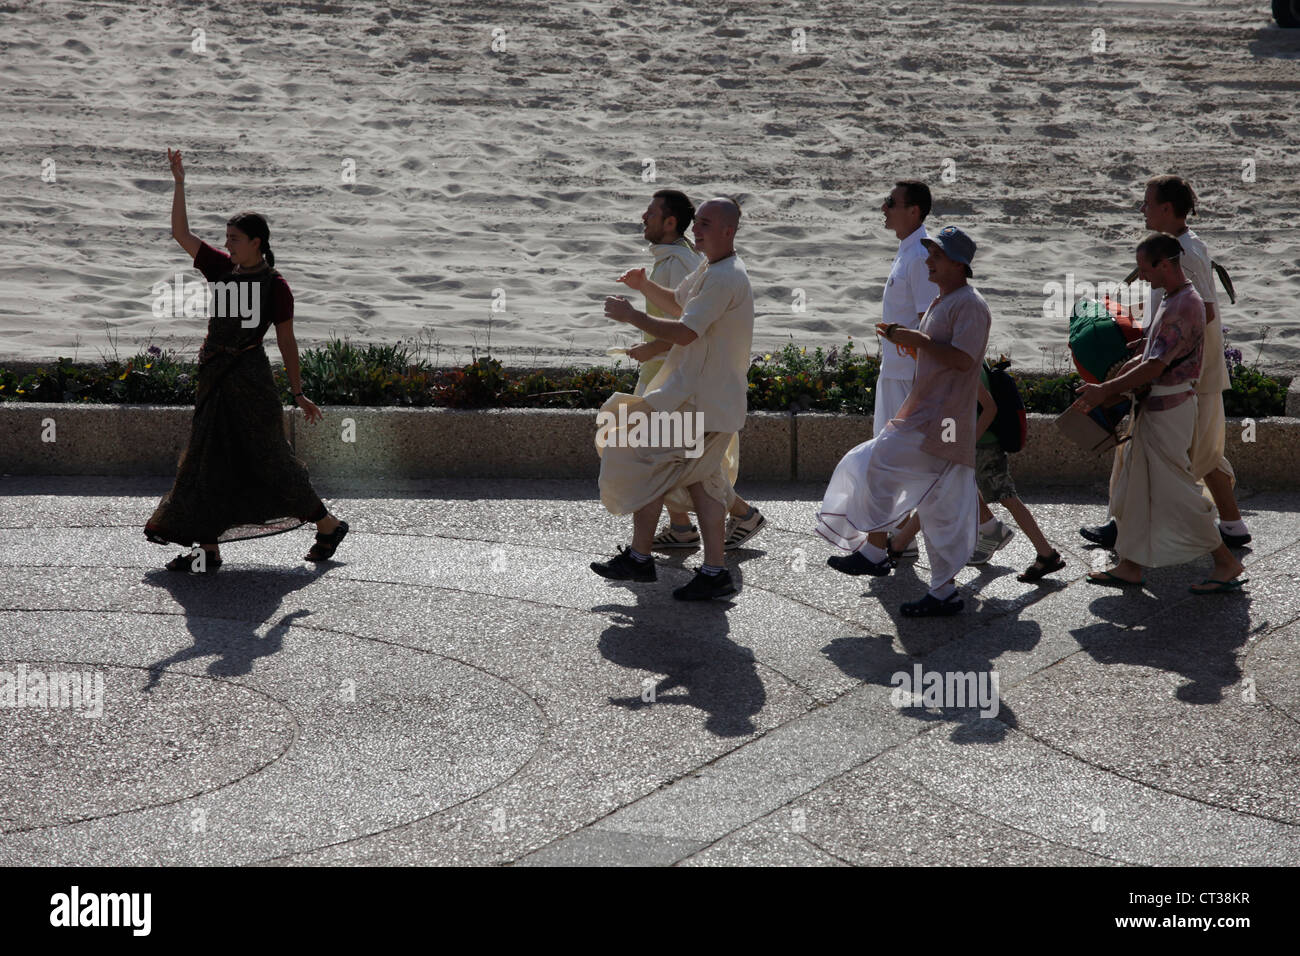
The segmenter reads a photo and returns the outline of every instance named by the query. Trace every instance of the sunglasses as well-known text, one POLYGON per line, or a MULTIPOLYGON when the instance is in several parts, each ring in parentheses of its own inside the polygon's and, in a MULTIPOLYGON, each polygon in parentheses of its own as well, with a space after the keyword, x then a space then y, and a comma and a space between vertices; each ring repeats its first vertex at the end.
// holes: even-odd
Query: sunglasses
MULTIPOLYGON (((899 205, 899 201, 895 199, 896 198, 891 195, 884 200, 883 206, 888 209, 892 209, 899 205)), ((902 205, 906 206, 910 205, 903 201, 902 205)))

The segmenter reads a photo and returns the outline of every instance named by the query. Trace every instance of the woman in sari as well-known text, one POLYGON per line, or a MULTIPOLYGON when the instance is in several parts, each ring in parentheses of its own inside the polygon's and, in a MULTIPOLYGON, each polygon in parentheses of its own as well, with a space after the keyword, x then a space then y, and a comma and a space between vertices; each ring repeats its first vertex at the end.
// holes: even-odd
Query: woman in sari
POLYGON ((216 283, 206 337, 200 351, 195 410, 189 443, 181 458, 175 483, 146 524, 145 533, 150 542, 202 546, 203 554, 181 554, 166 565, 170 571, 212 573, 222 564, 219 543, 286 532, 312 521, 317 527, 316 542, 304 559, 320 562, 331 558, 350 526, 332 515, 312 488, 305 465, 295 457, 284 435, 281 405, 261 338, 272 324, 296 405, 312 424, 324 418, 321 410, 302 392, 297 345, 292 326, 293 296, 285 280, 275 270, 266 220, 258 213, 244 212, 229 220, 226 231, 226 255, 201 240, 189 230, 183 187, 184 175, 181 153, 167 150, 175 183, 171 233, 209 282, 216 283))

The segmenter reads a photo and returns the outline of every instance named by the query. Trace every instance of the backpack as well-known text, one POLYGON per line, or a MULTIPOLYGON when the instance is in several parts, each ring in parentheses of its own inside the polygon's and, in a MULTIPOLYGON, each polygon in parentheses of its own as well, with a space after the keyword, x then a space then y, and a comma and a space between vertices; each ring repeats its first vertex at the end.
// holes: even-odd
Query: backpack
POLYGON ((986 360, 983 367, 989 383, 988 390, 993 397, 996 408, 995 419, 990 427, 1003 450, 1008 453, 1016 453, 1023 449, 1027 440, 1027 417, 1025 408, 1014 378, 1006 371, 1009 361, 1003 361, 991 366, 986 360))
POLYGON ((1107 297, 1100 302, 1093 299, 1082 299, 1075 306, 1069 322, 1069 346, 1072 357, 1082 379, 1091 384, 1097 384, 1105 380, 1115 366, 1128 360, 1133 354, 1127 344, 1142 338, 1142 331, 1135 326, 1132 316, 1126 308, 1107 297))

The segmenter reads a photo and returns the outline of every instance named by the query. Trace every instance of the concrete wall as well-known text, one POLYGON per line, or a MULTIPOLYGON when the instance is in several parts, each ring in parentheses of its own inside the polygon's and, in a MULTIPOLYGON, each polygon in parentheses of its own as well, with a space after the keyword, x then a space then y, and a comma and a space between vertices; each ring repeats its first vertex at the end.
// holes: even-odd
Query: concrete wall
MULTIPOLYGON (((588 478, 598 475, 599 461, 594 450, 595 413, 587 410, 502 409, 474 410, 331 407, 322 423, 308 425, 300 413, 286 410, 286 436, 315 476, 368 478, 489 477, 588 478)), ((172 475, 188 436, 193 409, 171 407, 6 403, 0 406, 0 474, 172 475)), ((825 481, 846 451, 871 437, 869 417, 812 413, 752 413, 741 436, 741 474, 744 479, 825 481)), ((1243 484, 1255 489, 1300 487, 1300 419, 1276 417, 1255 423, 1253 440, 1242 420, 1229 420, 1227 454, 1243 484)), ((1055 415, 1030 415, 1027 449, 1011 457, 1013 475, 1020 486, 1090 486, 1108 478, 1111 456, 1090 456, 1061 437, 1052 424, 1055 415)))

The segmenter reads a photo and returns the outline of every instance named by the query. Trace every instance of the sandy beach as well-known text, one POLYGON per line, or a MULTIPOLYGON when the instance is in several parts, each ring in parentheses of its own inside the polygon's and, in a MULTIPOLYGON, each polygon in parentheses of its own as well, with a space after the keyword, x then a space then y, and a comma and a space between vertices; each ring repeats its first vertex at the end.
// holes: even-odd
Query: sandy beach
POLYGON ((1192 225, 1234 277, 1239 301, 1222 309, 1227 338, 1252 362, 1267 331, 1259 364, 1277 371, 1300 371, 1300 121, 1300 32, 1276 28, 1266 2, 737 2, 464 2, 418 3, 193 3, 39 2, 8 6, 0 30, 0 195, 9 225, 0 241, 0 360, 93 359, 114 339, 123 354, 149 342, 196 351, 205 320, 154 315, 154 285, 197 274, 168 234, 172 185, 164 148, 184 151, 191 229, 220 246, 227 217, 246 208, 268 216, 277 263, 296 295, 299 342, 424 340, 446 364, 489 350, 510 365, 607 362, 605 349, 634 342, 636 333, 603 317, 601 303, 622 270, 647 262, 638 219, 655 188, 682 188, 698 201, 723 191, 744 199, 737 247, 752 276, 759 313, 754 347, 840 345, 850 335, 874 350, 882 287, 897 240, 883 229, 880 202, 897 178, 924 178, 937 198, 928 226, 960 225, 978 241, 974 280, 995 314, 990 349, 1033 371, 1063 361, 1066 322, 1043 315, 1048 283, 1116 281, 1128 273, 1143 224, 1137 209, 1147 177, 1170 171, 1187 176, 1202 198, 1192 225))

